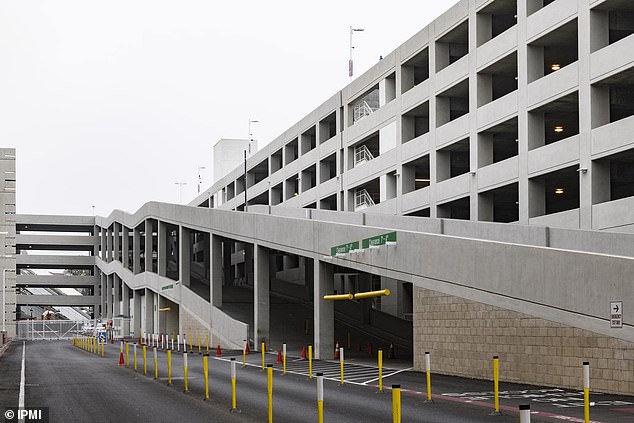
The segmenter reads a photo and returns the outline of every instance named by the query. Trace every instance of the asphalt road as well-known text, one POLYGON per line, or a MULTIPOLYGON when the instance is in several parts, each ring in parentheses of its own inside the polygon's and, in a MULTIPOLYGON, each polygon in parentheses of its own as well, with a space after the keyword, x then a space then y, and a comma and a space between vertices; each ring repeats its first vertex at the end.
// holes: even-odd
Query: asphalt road
MULTIPOLYGON (((241 356, 237 356, 237 404, 242 413, 229 413, 231 394, 229 356, 210 357, 210 400, 203 401, 204 385, 201 356, 197 353, 189 355, 189 392, 183 392, 182 353, 173 352, 172 386, 167 385, 166 352, 159 352, 159 380, 153 380, 152 352, 148 348, 148 374, 143 376, 142 355, 138 347, 138 369, 117 366, 119 345, 108 345, 105 358, 101 358, 73 346, 68 342, 27 342, 25 365, 25 406, 49 407, 51 422, 125 422, 134 420, 164 422, 187 421, 247 422, 267 420, 266 374, 260 370, 260 354, 250 354, 246 368, 241 366, 241 356)), ((342 387, 338 381, 337 362, 314 362, 314 371, 323 371, 327 378, 324 382, 325 422, 392 422, 390 386, 394 383, 402 384, 402 422, 518 422, 517 404, 532 403, 532 422, 583 421, 578 392, 500 383, 502 416, 491 416, 492 407, 491 382, 433 375, 434 402, 424 403, 424 375, 404 369, 384 369, 384 393, 377 393, 376 369, 366 364, 346 363, 346 382, 342 387)), ((289 359, 286 376, 281 374, 281 365, 275 364, 273 387, 273 420, 277 422, 316 422, 317 418, 315 379, 308 378, 306 362, 289 359)), ((0 407, 17 405, 23 344, 15 342, 0 359, 0 407)), ((634 422, 634 398, 593 394, 592 400, 598 404, 592 409, 591 419, 595 422, 634 422)), ((266 363, 274 363, 277 356, 267 353, 266 363)))

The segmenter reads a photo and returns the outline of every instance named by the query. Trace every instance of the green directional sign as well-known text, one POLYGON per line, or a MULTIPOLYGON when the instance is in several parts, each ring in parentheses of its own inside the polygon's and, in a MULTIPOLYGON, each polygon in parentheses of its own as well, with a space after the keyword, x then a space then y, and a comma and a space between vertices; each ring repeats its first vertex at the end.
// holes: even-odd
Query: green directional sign
POLYGON ((168 284, 170 285, 166 285, 161 288, 161 291, 169 289, 172 289, 173 288, 173 284, 168 284))
POLYGON ((360 249, 359 248, 359 241, 356 241, 337 246, 331 248, 331 254, 332 256, 336 256, 338 254, 345 254, 351 251, 360 249))
POLYGON ((372 247, 377 247, 381 245, 384 245, 388 243, 396 243, 397 239, 397 231, 388 233, 368 238, 362 240, 362 248, 365 249, 372 247))

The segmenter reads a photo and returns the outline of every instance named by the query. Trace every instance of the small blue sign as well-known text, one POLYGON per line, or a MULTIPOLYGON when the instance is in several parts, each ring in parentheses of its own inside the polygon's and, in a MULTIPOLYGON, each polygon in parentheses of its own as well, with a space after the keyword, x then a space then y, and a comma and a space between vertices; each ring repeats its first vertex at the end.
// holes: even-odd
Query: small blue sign
POLYGON ((106 343, 106 333, 105 331, 101 331, 99 332, 98 333, 98 342, 101 343, 106 343))

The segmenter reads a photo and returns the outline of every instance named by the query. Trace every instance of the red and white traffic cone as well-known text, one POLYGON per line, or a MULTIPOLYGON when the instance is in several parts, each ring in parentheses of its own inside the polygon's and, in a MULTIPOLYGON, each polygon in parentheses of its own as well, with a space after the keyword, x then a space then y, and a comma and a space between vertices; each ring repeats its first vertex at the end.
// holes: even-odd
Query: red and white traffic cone
POLYGON ((250 354, 250 349, 248 341, 246 342, 245 353, 246 355, 250 354))
POLYGON ((282 362, 282 354, 280 350, 278 350, 277 361, 278 364, 281 364, 282 362))
POLYGON ((217 357, 221 357, 222 355, 221 347, 220 344, 218 344, 217 349, 216 355, 217 357))
POLYGON ((339 350, 340 348, 339 343, 337 340, 336 344, 333 357, 335 360, 338 359, 339 359, 339 350))
POLYGON ((120 354, 119 361, 118 365, 120 366, 124 366, 125 364, 123 352, 121 350, 120 354))
POLYGON ((307 359, 306 346, 303 346, 302 350, 301 357, 302 360, 306 360, 307 359))

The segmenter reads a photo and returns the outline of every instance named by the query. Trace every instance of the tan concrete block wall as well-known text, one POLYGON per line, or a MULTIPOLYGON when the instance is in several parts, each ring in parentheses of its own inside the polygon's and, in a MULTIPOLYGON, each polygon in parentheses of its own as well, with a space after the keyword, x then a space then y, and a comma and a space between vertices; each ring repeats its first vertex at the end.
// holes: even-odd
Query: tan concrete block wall
POLYGON ((414 304, 413 333, 415 349, 414 356, 414 365, 417 370, 424 370, 424 351, 430 351, 432 360, 432 372, 478 378, 492 379, 492 356, 500 355, 500 380, 575 389, 582 389, 582 363, 589 360, 591 372, 591 387, 593 391, 634 395, 634 343, 628 342, 519 313, 421 288, 414 287, 414 304))

